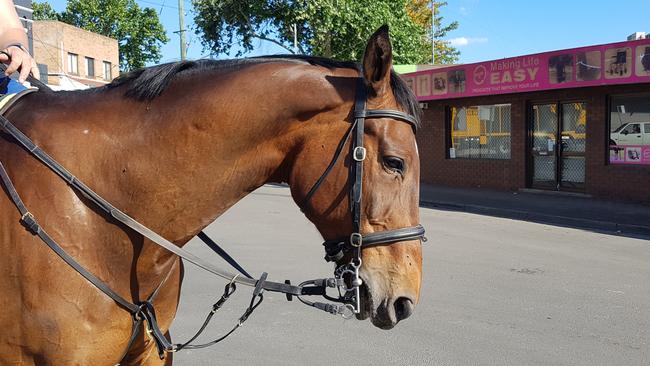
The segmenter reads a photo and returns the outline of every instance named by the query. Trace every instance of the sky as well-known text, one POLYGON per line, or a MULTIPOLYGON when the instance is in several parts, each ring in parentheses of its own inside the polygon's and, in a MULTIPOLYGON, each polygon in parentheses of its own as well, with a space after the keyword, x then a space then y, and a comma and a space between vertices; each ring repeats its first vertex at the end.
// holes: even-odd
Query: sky
MULTIPOLYGON (((455 20, 459 22, 459 28, 449 33, 444 37, 461 51, 459 63, 470 63, 555 50, 623 41, 631 34, 638 31, 650 33, 650 1, 625 0, 601 1, 595 0, 550 0, 540 1, 518 0, 448 0, 448 5, 440 9, 444 25, 455 20)), ((178 32, 178 0, 135 0, 142 6, 156 9, 171 42, 163 46, 161 63, 178 60, 180 52, 178 32)), ((188 58, 206 57, 207 53, 203 48, 199 37, 192 30, 194 16, 190 0, 180 0, 184 2, 188 45, 188 58)), ((286 53, 284 49, 268 42, 258 41, 256 48, 246 56, 286 53)), ((50 0, 50 4, 58 11, 65 9, 66 0, 50 0)), ((220 58, 229 57, 223 54, 220 58)))

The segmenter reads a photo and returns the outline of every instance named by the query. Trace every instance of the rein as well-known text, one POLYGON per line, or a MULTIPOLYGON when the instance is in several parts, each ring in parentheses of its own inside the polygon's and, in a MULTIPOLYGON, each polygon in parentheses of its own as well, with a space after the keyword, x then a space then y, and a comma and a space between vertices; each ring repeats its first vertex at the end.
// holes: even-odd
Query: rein
POLYGON ((347 253, 353 255, 350 263, 338 266, 335 271, 335 277, 305 281, 296 286, 287 281, 283 283, 267 281, 267 273, 263 272, 259 279, 254 279, 233 259, 202 231, 198 237, 246 277, 224 271, 172 243, 129 216, 101 197, 40 148, 0 113, 0 127, 11 136, 31 154, 66 182, 69 186, 83 195, 106 214, 181 258, 217 276, 229 281, 221 298, 216 302, 199 330, 188 342, 181 344, 172 344, 159 328, 153 304, 154 299, 174 269, 175 262, 167 275, 145 301, 132 303, 113 291, 109 286, 83 267, 46 233, 21 199, 4 167, 0 161, 0 180, 21 215, 20 221, 32 234, 37 236, 63 260, 93 285, 126 310, 131 313, 133 320, 132 334, 120 360, 124 358, 136 339, 143 324, 156 345, 159 357, 163 360, 165 353, 188 349, 203 348, 220 342, 242 325, 263 300, 263 290, 284 293, 290 302, 295 296, 303 303, 329 313, 349 318, 360 312, 360 288, 362 281, 359 275, 362 247, 406 240, 424 239, 424 229, 421 225, 417 226, 362 235, 360 230, 363 166, 366 153, 363 143, 365 118, 388 118, 410 123, 415 132, 416 120, 408 114, 393 110, 366 110, 366 87, 362 79, 358 78, 354 112, 354 122, 339 146, 331 163, 309 192, 301 208, 305 207, 332 169, 353 131, 355 135, 352 146, 352 156, 355 162, 350 169, 350 177, 355 180, 350 191, 353 231, 349 238, 325 241, 326 260, 339 262, 347 253), (233 329, 223 336, 211 342, 200 345, 189 344, 201 334, 214 315, 235 291, 237 284, 254 287, 251 302, 233 329), (313 295, 320 296, 334 303, 311 302, 300 297, 313 295), (327 288, 338 288, 340 297, 332 297, 327 294, 327 288), (352 276, 351 282, 345 280, 348 275, 352 276))
MULTIPOLYGON (((222 270, 168 241, 113 206, 75 177, 34 143, 4 117, 0 115, 0 126, 35 157, 52 170, 76 190, 113 218, 134 230, 155 243, 193 264, 205 270, 229 281, 221 300, 214 305, 204 324, 192 340, 199 336, 214 314, 236 289, 236 284, 254 287, 251 303, 235 327, 223 337, 209 344, 213 344, 222 340, 243 324, 262 301, 264 290, 286 294, 288 299, 305 295, 326 295, 326 287, 335 287, 339 284, 331 279, 314 280, 297 287, 288 283, 279 283, 266 280, 267 276, 265 271, 259 279, 245 278, 222 270)), ((42 228, 33 214, 29 211, 17 192, 2 163, 0 161, 0 179, 21 215, 20 221, 32 234, 37 236, 60 257, 88 281, 131 314, 133 318, 132 335, 122 357, 124 357, 136 339, 142 324, 146 325, 147 333, 155 342, 161 360, 167 352, 175 352, 184 348, 201 348, 208 345, 171 344, 160 330, 152 302, 165 281, 143 302, 133 303, 125 299, 114 291, 104 282, 83 267, 72 257, 42 228)), ((315 303, 316 307, 334 314, 345 315, 347 309, 344 305, 315 303)))

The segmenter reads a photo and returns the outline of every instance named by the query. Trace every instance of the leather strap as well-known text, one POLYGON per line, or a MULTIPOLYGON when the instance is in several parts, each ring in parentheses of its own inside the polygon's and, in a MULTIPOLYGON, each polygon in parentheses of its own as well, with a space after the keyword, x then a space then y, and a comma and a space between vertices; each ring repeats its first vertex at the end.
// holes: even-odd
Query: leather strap
POLYGON ((132 313, 138 312, 138 306, 131 303, 115 292, 102 281, 83 267, 77 262, 50 237, 41 227, 36 219, 27 209, 15 188, 6 171, 3 164, 0 161, 0 177, 10 197, 18 209, 21 215, 21 221, 26 228, 35 235, 36 235, 70 266, 96 287, 120 305, 132 313))
MULTIPOLYGON (((362 243, 361 247, 369 247, 389 243, 409 240, 420 239, 426 242, 425 233, 425 229, 420 225, 416 225, 416 226, 392 230, 377 232, 363 235, 362 243)), ((349 237, 344 239, 334 240, 330 240, 323 243, 326 253, 325 260, 332 262, 336 262, 342 259, 345 253, 353 249, 353 247, 349 241, 349 237)))
POLYGON ((342 139, 341 139, 332 159, 324 172, 315 183, 305 197, 300 205, 301 212, 303 212, 309 208, 309 205, 313 196, 332 170, 339 158, 343 149, 349 140, 352 133, 354 129, 354 124, 352 124, 342 139))
MULTIPOLYGON (((220 270, 170 242, 122 212, 98 195, 37 146, 25 135, 4 117, 0 115, 0 126, 13 137, 34 156, 63 179, 73 188, 77 190, 103 210, 122 223, 161 246, 194 264, 212 273, 230 280, 232 284, 237 283, 255 287, 254 296, 249 307, 240 320, 237 326, 222 339, 229 335, 244 322, 256 307, 260 305, 263 299, 261 292, 265 290, 284 293, 290 295, 301 295, 303 291, 302 287, 288 284, 266 281, 266 272, 258 281, 250 278, 243 279, 220 270), (254 304, 255 297, 260 299, 254 304)), ((131 303, 112 290, 109 286, 83 267, 72 257, 42 229, 35 217, 30 213, 15 188, 2 163, 0 161, 0 180, 17 208, 21 216, 20 222, 40 239, 71 267, 92 284, 132 314, 134 320, 132 328, 132 333, 126 349, 123 353, 120 362, 126 355, 137 337, 140 327, 144 324, 147 328, 147 333, 153 340, 156 345, 159 357, 163 360, 165 353, 175 351, 174 347, 159 328, 155 311, 152 303, 159 290, 172 272, 173 267, 165 278, 146 301, 136 304, 131 303)))
POLYGON ((253 278, 242 266, 223 249, 212 239, 204 232, 202 231, 196 236, 201 240, 211 249, 225 260, 234 268, 249 279, 253 278))
MULTIPOLYGON (((207 271, 230 281, 237 276, 234 274, 224 271, 193 254, 177 246, 151 230, 115 207, 92 190, 36 145, 25 135, 4 117, 0 115, 0 125, 34 156, 63 179, 73 188, 108 214, 117 220, 160 246, 193 264, 207 271)), ((270 291, 299 295, 302 290, 298 287, 285 284, 267 281, 263 289, 270 291)), ((258 281, 254 279, 237 277, 235 282, 251 287, 255 287, 258 281)))
POLYGON ((148 333, 155 342, 158 350, 159 355, 162 359, 166 351, 171 350, 171 344, 160 330, 152 303, 162 287, 171 274, 176 264, 175 261, 166 276, 151 294, 146 301, 135 305, 115 292, 104 282, 83 267, 44 231, 34 216, 29 212, 8 175, 4 166, 0 161, 0 179, 13 202, 21 215, 21 223, 33 234, 37 236, 67 264, 98 289, 132 314, 134 319, 131 337, 126 349, 123 353, 121 359, 123 359, 138 335, 140 326, 145 323, 148 333))
POLYGON ((394 110, 379 109, 375 110, 367 110, 365 113, 365 118, 371 119, 374 118, 384 118, 400 120, 410 124, 414 133, 416 133, 418 124, 417 120, 412 116, 403 112, 394 110))

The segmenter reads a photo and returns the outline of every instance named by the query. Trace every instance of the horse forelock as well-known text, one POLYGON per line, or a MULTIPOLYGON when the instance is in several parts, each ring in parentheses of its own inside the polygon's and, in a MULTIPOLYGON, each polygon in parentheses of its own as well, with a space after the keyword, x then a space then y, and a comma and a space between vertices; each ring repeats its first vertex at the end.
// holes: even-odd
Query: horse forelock
MULTIPOLYGON (((281 55, 277 56, 264 56, 251 58, 222 60, 213 60, 205 59, 190 61, 173 62, 136 70, 123 74, 104 87, 92 89, 97 92, 119 88, 125 89, 123 95, 128 98, 143 102, 150 101, 161 95, 169 86, 172 81, 205 71, 229 71, 242 69, 248 66, 278 62, 297 63, 323 67, 330 69, 345 68, 360 71, 361 67, 358 63, 347 61, 342 61, 313 56, 297 55, 281 55)), ((411 90, 398 74, 391 71, 391 88, 398 106, 408 113, 417 118, 419 128, 421 111, 415 96, 411 90)))

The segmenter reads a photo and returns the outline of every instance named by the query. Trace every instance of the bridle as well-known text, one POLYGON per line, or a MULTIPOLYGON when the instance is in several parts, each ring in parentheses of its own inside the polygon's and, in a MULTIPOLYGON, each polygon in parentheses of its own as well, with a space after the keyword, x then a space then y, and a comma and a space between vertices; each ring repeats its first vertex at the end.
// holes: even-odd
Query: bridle
MULTIPOLYGON (((161 360, 166 353, 186 349, 203 348, 220 342, 241 326, 262 302, 264 290, 274 292, 284 293, 289 301, 295 297, 306 304, 329 313, 349 317, 360 312, 360 288, 362 281, 359 275, 362 248, 377 245, 407 240, 424 239, 424 228, 420 225, 400 229, 364 234, 360 231, 363 168, 366 152, 363 144, 365 119, 384 118, 399 120, 410 124, 415 133, 417 122, 413 116, 396 110, 366 110, 367 91, 363 79, 358 78, 353 123, 338 147, 333 160, 308 193, 301 207, 306 207, 335 164, 354 131, 355 137, 351 146, 353 163, 350 168, 350 178, 354 180, 349 192, 352 217, 352 232, 349 237, 325 241, 326 260, 338 262, 334 277, 304 281, 298 285, 293 285, 288 280, 283 283, 268 281, 266 271, 257 279, 253 278, 213 241, 202 232, 197 236, 240 272, 243 276, 226 272, 172 243, 126 214, 96 193, 38 146, 1 114, 6 108, 0 111, 0 130, 10 135, 27 151, 107 215, 181 258, 211 273, 229 281, 222 296, 213 306, 200 329, 188 342, 181 344, 172 344, 158 326, 153 301, 175 266, 175 262, 167 275, 145 300, 134 303, 122 297, 104 282, 82 266, 59 245, 43 228, 21 199, 1 161, 0 164, 0 183, 18 210, 21 224, 30 232, 39 238, 65 262, 93 285, 131 314, 133 322, 132 334, 120 360, 124 358, 136 339, 142 326, 146 326, 148 336, 155 342, 161 360), (226 335, 204 344, 188 344, 200 335, 214 315, 235 291, 237 284, 253 287, 253 295, 249 305, 233 328, 226 335), (320 296, 340 304, 306 301, 302 296, 320 296), (339 288, 339 298, 327 295, 327 288, 339 288), (339 262, 349 253, 351 260, 346 265, 339 262)), ((34 91, 28 89, 17 96, 23 95, 34 91)))
POLYGON ((312 198, 334 167, 350 137, 354 134, 350 150, 353 163, 350 164, 349 179, 353 181, 350 186, 349 197, 352 225, 352 233, 347 237, 331 240, 326 240, 323 244, 326 252, 325 261, 338 263, 334 273, 341 291, 344 303, 351 304, 353 312, 357 314, 361 312, 360 288, 363 282, 359 275, 359 271, 362 264, 361 252, 363 248, 378 245, 416 239, 426 241, 424 228, 419 224, 415 226, 366 234, 361 234, 361 215, 363 175, 363 163, 366 158, 366 150, 364 146, 364 125, 366 119, 386 118, 407 123, 411 126, 412 130, 416 133, 418 123, 415 117, 402 111, 387 109, 378 109, 370 110, 366 108, 367 98, 367 86, 363 78, 357 78, 356 91, 353 114, 353 122, 346 134, 338 145, 333 158, 324 172, 308 192, 300 205, 302 211, 307 210, 312 198), (347 263, 340 263, 348 254, 351 260, 347 263))

